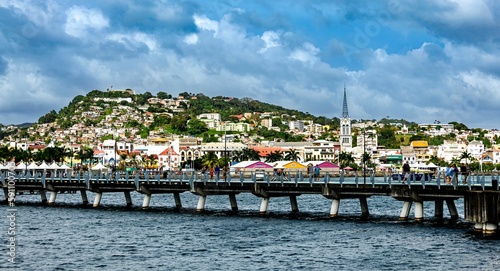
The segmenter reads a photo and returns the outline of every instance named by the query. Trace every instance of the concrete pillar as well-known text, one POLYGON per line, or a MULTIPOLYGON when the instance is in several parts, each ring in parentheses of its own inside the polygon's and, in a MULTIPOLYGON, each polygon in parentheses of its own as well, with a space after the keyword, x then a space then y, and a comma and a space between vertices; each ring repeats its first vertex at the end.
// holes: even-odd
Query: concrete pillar
POLYGON ((234 194, 229 194, 229 198, 231 207, 231 209, 233 212, 237 212, 238 210, 237 202, 236 199, 236 195, 234 194))
POLYGON ((369 215, 369 210, 367 202, 367 198, 365 197, 361 197, 359 198, 361 210, 361 214, 363 218, 367 218, 369 215))
POLYGON ((444 201, 445 200, 435 200, 435 218, 438 219, 443 219, 444 201))
POLYGON ((458 219, 459 216, 458 213, 454 200, 449 199, 447 200, 446 201, 447 205, 450 215, 451 219, 458 219))
POLYGON ((47 203, 47 199, 45 191, 43 189, 39 191, 41 197, 42 203, 43 204, 47 203))
POLYGON ((497 231, 498 227, 498 223, 484 222, 476 222, 475 227, 474 225, 474 230, 478 232, 482 232, 484 234, 495 234, 497 231))
POLYGON ((266 214, 268 209, 269 199, 268 197, 263 197, 261 202, 260 211, 260 215, 264 215, 266 214))
POLYGON ((340 200, 338 199, 333 199, 332 201, 330 213, 330 218, 333 218, 337 216, 338 214, 340 204, 340 200))
POLYGON ((411 209, 412 203, 411 201, 405 201, 403 205, 403 207, 400 216, 400 220, 408 220, 409 214, 411 209))
POLYGON ((415 220, 418 221, 422 221, 424 218, 424 206, 423 201, 416 201, 415 204, 415 220))
POLYGON ((297 199, 295 195, 291 195, 290 198, 291 209, 292 213, 298 213, 299 210, 298 207, 297 199))
POLYGON ((181 198, 180 197, 180 193, 175 193, 173 194, 175 203, 176 210, 177 208, 178 210, 182 208, 181 198))
POLYGON ((151 194, 145 194, 144 197, 143 204, 142 208, 145 209, 149 208, 150 203, 151 199, 151 194))
POLYGON ((206 200, 206 196, 199 196, 199 198, 196 211, 199 212, 203 212, 205 207, 206 200))
POLYGON ((100 203, 102 196, 102 192, 97 192, 95 195, 93 206, 94 207, 98 207, 100 203))
POLYGON ((130 191, 124 191, 124 194, 126 202, 126 206, 128 207, 132 206, 132 201, 130 191))
POLYGON ((82 190, 84 189, 80 190, 82 201, 83 204, 85 205, 89 203, 86 192, 86 190, 82 190))
POLYGON ((51 191, 50 194, 50 196, 49 200, 48 205, 54 205, 57 195, 57 191, 51 191))

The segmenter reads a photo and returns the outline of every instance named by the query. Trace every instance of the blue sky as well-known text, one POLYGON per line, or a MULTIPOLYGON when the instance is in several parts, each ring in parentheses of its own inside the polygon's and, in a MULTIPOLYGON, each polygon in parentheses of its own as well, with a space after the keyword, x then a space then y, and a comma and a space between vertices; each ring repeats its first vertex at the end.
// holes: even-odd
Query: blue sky
POLYGON ((175 95, 184 91, 215 96, 247 97, 320 116, 340 117, 342 109, 343 85, 346 84, 350 117, 354 119, 379 119, 387 117, 425 123, 458 121, 472 128, 500 128, 500 2, 492 0, 398 1, 305 1, 246 1, 240 0, 208 1, 21 1, 1 0, 0 5, 0 124, 15 124, 37 121, 39 117, 51 110, 59 110, 76 96, 94 90, 131 88, 138 93, 163 91, 175 95))

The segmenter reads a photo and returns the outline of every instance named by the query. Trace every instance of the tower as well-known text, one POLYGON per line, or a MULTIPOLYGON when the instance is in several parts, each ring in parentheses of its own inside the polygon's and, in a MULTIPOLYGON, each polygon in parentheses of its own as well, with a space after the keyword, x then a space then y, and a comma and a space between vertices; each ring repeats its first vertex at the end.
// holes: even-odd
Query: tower
POLYGON ((340 119, 340 140, 341 150, 343 151, 347 149, 348 150, 352 148, 351 122, 351 120, 348 113, 348 109, 347 102, 346 91, 345 84, 344 86, 344 91, 343 104, 342 115, 340 119))

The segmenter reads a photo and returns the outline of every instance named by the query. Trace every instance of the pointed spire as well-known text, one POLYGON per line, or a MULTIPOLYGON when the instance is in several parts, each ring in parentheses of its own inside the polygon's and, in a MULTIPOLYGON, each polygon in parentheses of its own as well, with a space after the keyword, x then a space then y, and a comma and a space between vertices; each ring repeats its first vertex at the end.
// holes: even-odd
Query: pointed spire
POLYGON ((348 111, 347 101, 346 94, 346 88, 344 83, 344 94, 343 103, 342 118, 349 118, 348 111))

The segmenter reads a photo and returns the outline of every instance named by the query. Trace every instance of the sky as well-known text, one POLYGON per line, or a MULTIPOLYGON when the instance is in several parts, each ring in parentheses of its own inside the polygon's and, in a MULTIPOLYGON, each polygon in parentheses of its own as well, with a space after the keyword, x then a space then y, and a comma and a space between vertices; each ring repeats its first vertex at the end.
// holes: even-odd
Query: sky
POLYGON ((211 96, 245 97, 330 118, 341 116, 345 85, 350 119, 403 119, 420 123, 447 123, 455 121, 473 128, 500 129, 500 1, 490 0, 397 0, 380 1, 280 0, 142 1, 120 0, 52 1, 0 0, 0 123, 5 125, 37 121, 39 117, 53 110, 57 112, 75 97, 96 90, 132 88, 137 93, 149 92, 154 95, 161 91, 174 95, 184 92, 211 96))

